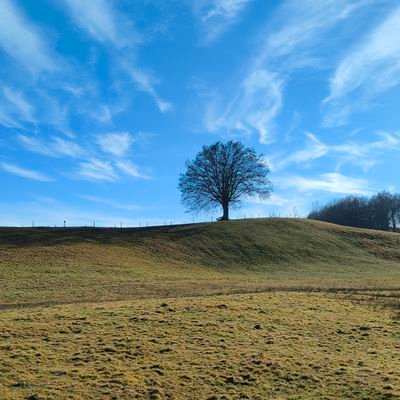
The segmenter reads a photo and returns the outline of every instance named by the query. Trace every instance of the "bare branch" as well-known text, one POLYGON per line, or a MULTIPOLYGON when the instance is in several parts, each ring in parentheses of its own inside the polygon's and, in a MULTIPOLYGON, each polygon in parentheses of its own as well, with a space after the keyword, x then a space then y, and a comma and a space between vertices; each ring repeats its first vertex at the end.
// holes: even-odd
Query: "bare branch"
POLYGON ((203 210, 209 210, 219 206, 223 208, 224 214, 222 219, 228 219, 229 206, 233 204, 238 205, 244 196, 258 196, 262 199, 269 199, 272 187, 267 175, 271 172, 261 156, 257 154, 254 149, 245 146, 239 142, 230 141, 225 143, 218 142, 209 146, 204 146, 195 159, 186 163, 186 172, 180 176, 179 185, 182 197, 182 202, 190 211, 197 213, 203 210))

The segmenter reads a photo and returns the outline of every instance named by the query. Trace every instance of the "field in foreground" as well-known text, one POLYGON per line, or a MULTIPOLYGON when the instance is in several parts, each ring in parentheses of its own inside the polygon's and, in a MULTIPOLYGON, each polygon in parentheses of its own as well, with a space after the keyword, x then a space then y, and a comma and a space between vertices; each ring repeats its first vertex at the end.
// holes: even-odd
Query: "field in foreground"
POLYGON ((355 304, 336 295, 285 293, 264 294, 220 296, 159 300, 141 300, 90 305, 73 305, 43 309, 2 312, 1 319, 0 350, 2 355, 0 365, 0 399, 24 399, 37 394, 38 399, 308 399, 400 399, 400 322, 391 318, 389 311, 375 310, 367 305, 355 304))
POLYGON ((346 228, 316 222, 296 220, 261 220, 139 230, 39 229, 0 229, 0 399, 213 399, 400 399, 400 321, 398 312, 400 293, 400 235, 346 228))

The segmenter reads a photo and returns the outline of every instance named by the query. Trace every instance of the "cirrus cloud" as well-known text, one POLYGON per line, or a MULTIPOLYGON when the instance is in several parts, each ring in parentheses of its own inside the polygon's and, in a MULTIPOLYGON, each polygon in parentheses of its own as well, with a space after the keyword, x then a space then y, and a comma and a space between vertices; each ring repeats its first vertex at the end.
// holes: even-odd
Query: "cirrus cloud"
POLYGON ((1 162, 0 166, 4 171, 17 176, 37 181, 45 182, 49 182, 54 180, 54 179, 45 174, 42 173, 37 171, 25 168, 15 164, 5 162, 1 162))

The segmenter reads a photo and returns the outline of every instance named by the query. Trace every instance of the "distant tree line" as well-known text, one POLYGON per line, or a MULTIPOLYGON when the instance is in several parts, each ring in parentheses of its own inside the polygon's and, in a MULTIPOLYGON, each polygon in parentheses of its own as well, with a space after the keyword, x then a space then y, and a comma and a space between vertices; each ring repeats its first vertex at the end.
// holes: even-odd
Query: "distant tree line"
POLYGON ((348 196, 342 199, 332 201, 325 205, 314 204, 313 208, 307 217, 310 219, 334 223, 348 226, 389 231, 390 230, 395 232, 400 224, 400 194, 394 194, 384 191, 369 198, 361 196, 348 196))

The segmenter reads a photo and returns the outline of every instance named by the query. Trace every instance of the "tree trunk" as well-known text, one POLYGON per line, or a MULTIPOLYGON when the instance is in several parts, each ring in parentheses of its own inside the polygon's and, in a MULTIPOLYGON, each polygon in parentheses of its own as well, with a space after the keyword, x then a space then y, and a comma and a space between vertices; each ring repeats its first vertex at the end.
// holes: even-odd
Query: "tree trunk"
POLYGON ((225 221, 223 220, 229 220, 229 204, 227 203, 225 203, 221 206, 223 206, 223 215, 221 219, 221 220, 225 221))

